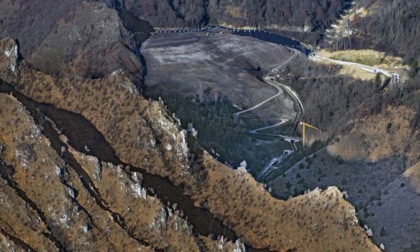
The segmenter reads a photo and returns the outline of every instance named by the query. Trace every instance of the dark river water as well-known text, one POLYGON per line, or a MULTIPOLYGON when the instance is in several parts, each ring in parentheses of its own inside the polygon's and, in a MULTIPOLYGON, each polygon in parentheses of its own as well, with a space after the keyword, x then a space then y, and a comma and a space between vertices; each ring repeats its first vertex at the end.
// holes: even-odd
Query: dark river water
POLYGON ((220 26, 209 26, 201 28, 180 29, 160 30, 156 33, 187 33, 191 32, 220 31, 224 31, 235 35, 252 37, 266 42, 273 43, 295 49, 307 55, 313 51, 297 40, 274 33, 273 32, 259 29, 234 29, 226 27, 220 26))
MULTIPOLYGON (((46 116, 52 119, 56 124, 69 139, 69 144, 78 151, 90 155, 96 156, 99 160, 119 165, 128 166, 121 161, 105 138, 95 127, 92 123, 82 116, 73 112, 57 108, 51 104, 39 103, 31 99, 18 91, 11 85, 0 80, 0 93, 10 93, 15 97, 28 109, 38 125, 42 126, 43 132, 49 139, 53 148, 60 154, 60 148, 64 145, 59 138, 57 132, 42 118, 46 116), (89 146, 90 151, 86 152, 84 146, 89 146)), ((178 208, 184 211, 189 221, 193 226, 193 232, 202 235, 207 236, 211 234, 218 236, 223 236, 233 241, 239 238, 234 231, 227 227, 209 211, 205 209, 195 207, 193 201, 189 196, 185 195, 182 187, 174 185, 169 179, 148 173, 148 172, 140 167, 131 167, 131 171, 135 171, 141 173, 143 178, 141 186, 152 189, 147 192, 151 195, 155 194, 166 206, 169 202, 178 204, 178 208)), ((111 211, 102 200, 98 191, 87 174, 67 150, 62 157, 72 166, 80 177, 84 185, 100 207, 109 212, 117 223, 125 229, 126 224, 120 215, 111 211)))
POLYGON ((277 34, 268 31, 262 30, 237 30, 232 32, 233 34, 241 36, 247 36, 256 38, 261 40, 264 41, 281 45, 296 49, 307 55, 311 52, 311 50, 303 45, 302 43, 296 40, 277 34))
MULTIPOLYGON (((54 107, 53 105, 37 103, 14 89, 9 85, 5 83, 2 84, 0 79, 0 92, 11 92, 33 113, 39 111, 53 120, 63 129, 63 133, 68 136, 70 144, 80 152, 86 153, 84 146, 89 146, 91 152, 86 154, 93 155, 104 161, 111 162, 115 164, 123 164, 102 134, 86 119, 80 115, 54 107)), ((178 204, 179 208, 183 210, 188 217, 189 221, 194 227, 193 229, 194 233, 206 236, 212 234, 226 237, 231 240, 236 240, 238 237, 234 231, 224 225, 221 221, 217 219, 207 210, 195 207, 193 202, 188 196, 184 195, 183 188, 174 185, 166 178, 150 174, 140 167, 131 167, 131 170, 139 172, 143 175, 143 186, 152 188, 162 202, 166 203, 170 202, 178 204)), ((208 27, 197 29, 158 31, 158 33, 189 32, 217 31, 222 30, 240 36, 250 36, 268 42, 277 44, 296 49, 307 55, 312 51, 298 41, 278 34, 263 30, 244 30, 232 29, 220 26, 208 26, 208 27)), ((146 21, 138 18, 131 13, 116 5, 116 9, 125 26, 132 34, 137 45, 136 53, 142 63, 144 68, 147 69, 143 58, 140 52, 141 44, 150 37, 154 30, 152 26, 146 21)), ((91 184, 90 178, 86 177, 83 171, 78 171, 83 179, 85 176, 87 185, 91 184)), ((53 132, 46 132, 52 141, 60 141, 57 137, 52 136, 53 132)), ((259 250, 248 246, 247 251, 265 251, 264 249, 259 250)), ((72 161, 73 157, 67 157, 68 161, 72 161)), ((98 197, 94 191, 91 196, 98 197)), ((58 142, 52 145, 62 146, 58 142)))
MULTIPOLYGON (((147 21, 139 19, 131 13, 117 6, 117 10, 127 29, 131 31, 137 44, 136 53, 143 66, 143 78, 147 73, 147 68, 146 63, 141 53, 141 44, 150 37, 152 33, 178 33, 201 32, 224 32, 239 36, 246 36, 255 38, 266 42, 273 43, 291 48, 299 51, 307 55, 311 54, 311 49, 307 47, 297 40, 274 33, 269 31, 257 29, 233 29, 221 26, 209 26, 201 28, 177 29, 155 31, 151 25, 147 21)), ((154 175, 150 175, 143 171, 145 182, 148 181, 150 187, 154 188, 158 192, 158 196, 165 202, 169 201, 179 203, 181 207, 187 214, 191 222, 195 226, 195 231, 201 234, 207 234, 211 233, 221 235, 233 239, 237 238, 236 233, 224 226, 219 220, 215 220, 210 212, 195 208, 192 204, 191 200, 183 195, 181 188, 175 187, 166 179, 154 175), (212 223, 217 223, 217 228, 212 227, 212 223)), ((250 247, 246 247, 248 251, 265 251, 265 249, 259 250, 250 247)))
POLYGON ((153 30, 152 26, 145 20, 144 20, 138 18, 130 12, 127 11, 123 9, 119 9, 118 12, 120 17, 123 21, 124 25, 127 29, 131 31, 137 44, 139 45, 150 37, 151 33, 153 30))

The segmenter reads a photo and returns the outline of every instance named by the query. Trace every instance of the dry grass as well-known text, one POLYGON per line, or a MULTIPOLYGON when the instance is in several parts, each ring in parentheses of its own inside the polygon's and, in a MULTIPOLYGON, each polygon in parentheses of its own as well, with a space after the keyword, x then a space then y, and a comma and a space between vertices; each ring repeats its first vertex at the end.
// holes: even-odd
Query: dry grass
POLYGON ((352 62, 358 63, 371 66, 399 67, 403 67, 402 64, 402 59, 399 57, 395 57, 388 55, 387 56, 384 52, 380 52, 368 49, 363 50, 349 50, 337 51, 331 52, 321 51, 321 54, 333 59, 352 62))
POLYGON ((416 163, 420 158, 418 151, 420 148, 420 142, 412 139, 418 139, 420 135, 419 130, 413 131, 410 126, 411 121, 414 117, 416 112, 408 107, 400 106, 396 108, 388 108, 380 114, 357 120, 354 127, 345 135, 339 137, 339 142, 333 142, 328 147, 329 152, 335 156, 341 156, 344 160, 362 159, 373 162, 389 157, 398 153, 406 157, 410 166, 416 163))
POLYGON ((227 6, 225 12, 229 15, 235 18, 242 18, 242 19, 246 17, 244 17, 244 13, 239 7, 231 6, 227 6))
MULTIPOLYGON (((368 49, 362 50, 349 50, 333 51, 321 50, 316 53, 319 55, 331 59, 351 62, 358 63, 370 66, 376 66, 387 70, 391 72, 396 72, 403 76, 406 74, 409 69, 408 66, 404 65, 402 58, 388 55, 386 53, 368 49)), ((345 65, 341 67, 340 74, 351 76, 354 78, 365 80, 371 80, 375 78, 377 74, 370 73, 356 67, 345 65)))
MULTIPOLYGON (((13 178, 18 184, 46 215, 49 223, 38 222, 38 215, 34 210, 25 207, 26 203, 14 193, 4 180, 0 179, 0 194, 4 204, 1 210, 0 224, 6 231, 31 245, 34 249, 53 251, 55 246, 39 232, 48 232, 45 225, 51 225, 55 233, 67 249, 78 249, 103 251, 113 247, 118 251, 151 251, 148 247, 143 246, 134 238, 147 241, 153 248, 172 249, 176 251, 199 251, 195 238, 190 231, 188 223, 177 214, 168 209, 170 216, 165 216, 163 224, 161 214, 165 212, 165 207, 157 198, 149 196, 139 197, 133 189, 135 184, 121 168, 107 163, 101 163, 102 170, 100 179, 94 179, 96 170, 99 164, 96 158, 83 155, 73 149, 69 149, 93 180, 99 192, 101 198, 112 211, 122 216, 127 221, 127 228, 132 231, 130 235, 110 217, 109 212, 100 207, 82 184, 78 174, 68 165, 66 170, 64 163, 50 145, 48 139, 40 133, 31 117, 22 105, 12 96, 0 94, 1 115, 0 126, 2 133, 0 137, 0 143, 5 149, 1 157, 6 163, 11 165, 16 169, 13 178), (20 146, 30 144, 33 152, 19 154, 20 146), (76 203, 72 202, 68 184, 77 192, 76 203), (56 175, 57 167, 61 168, 64 175, 60 176, 56 175), (90 231, 82 231, 87 224, 90 231), (62 176, 66 177, 66 184, 61 180, 62 176), (43 189, 45 184, 48 184, 48 189, 43 189)), ((61 140, 67 139, 62 135, 61 140)))
POLYGON ((248 174, 241 174, 235 170, 227 169, 206 154, 202 162, 208 173, 208 178, 199 195, 193 196, 198 200, 205 199, 209 207, 238 232, 243 240, 255 244, 255 241, 260 241, 259 246, 263 247, 267 246, 273 249, 288 249, 295 248, 299 251, 333 251, 337 250, 370 251, 375 251, 376 248, 358 226, 353 207, 343 199, 338 189, 332 187, 325 191, 316 190, 305 195, 290 199, 286 201, 277 200, 272 197, 263 189, 263 185, 258 183, 248 174))
MULTIPOLYGON (((97 238, 91 235, 87 235, 82 238, 78 238, 83 225, 87 223, 88 216, 85 213, 77 211, 77 207, 73 205, 69 193, 68 188, 62 184, 59 176, 55 173, 57 168, 64 169, 65 165, 54 150, 50 146, 49 140, 42 135, 27 111, 16 99, 2 95, 1 98, 2 108, 0 124, 2 134, 0 140, 0 144, 5 147, 5 151, 2 155, 2 159, 9 165, 15 169, 13 179, 32 201, 36 203, 38 207, 48 218, 46 223, 41 220, 40 225, 50 226, 56 237, 63 242, 63 245, 69 248, 75 248, 92 249, 91 245, 85 243, 86 239, 92 241, 97 238), (48 185, 47 189, 44 185, 48 185)), ((45 241, 40 244, 30 240, 37 236, 23 233, 16 233, 22 239, 28 239, 28 243, 41 250, 51 250, 51 244, 45 241), (47 248, 42 246, 50 246, 47 248)), ((11 221, 10 225, 15 226, 21 225, 31 227, 31 224, 19 218, 11 221)), ((39 232, 43 230, 43 227, 38 229, 34 226, 34 231, 39 232)), ((21 206, 17 206, 14 211, 20 211, 21 206)), ((32 221, 36 223, 38 215, 32 221)))
MULTIPOLYGON (((18 237, 24 242, 31 245, 32 248, 41 251, 53 251, 54 245, 51 241, 41 234, 41 232, 48 232, 42 222, 37 222, 37 213, 29 207, 27 208, 21 206, 25 206, 25 201, 20 198, 12 188, 8 186, 7 182, 2 178, 0 178, 0 195, 2 207, 0 209, 0 225, 4 231, 13 236, 18 237)), ((11 248, 6 249, 5 247, 1 248, 6 244, 0 244, 0 251, 7 251, 11 248)), ((8 239, 1 239, 0 243, 4 241, 8 239)))
MULTIPOLYGON (((142 184, 133 181, 124 170, 125 168, 121 166, 115 166, 109 163, 101 163, 94 157, 85 155, 76 151, 70 147, 70 151, 74 154, 76 158, 93 180, 95 186, 99 191, 103 199, 108 203, 108 207, 114 211, 120 213, 127 222, 128 227, 132 232, 133 235, 147 241, 155 248, 159 248, 172 249, 176 251, 181 251, 187 248, 191 251, 199 251, 197 244, 188 227, 188 223, 177 214, 165 215, 166 223, 161 222, 161 214, 165 212, 165 206, 160 202, 158 198, 145 194, 141 196, 135 190, 136 186, 139 191, 142 184), (99 165, 101 168, 98 174, 99 165)), ((172 212, 169 208, 166 211, 172 212)))
POLYGON ((408 178, 411 182, 417 193, 420 194, 420 162, 417 163, 408 169, 407 170, 404 174, 404 176, 408 178))
MULTIPOLYGON (((168 178, 175 184, 184 184, 192 198, 198 203, 205 203, 213 214, 219 217, 239 235, 241 239, 258 248, 268 247, 272 249, 281 251, 295 248, 308 251, 378 251, 377 247, 372 243, 357 224, 353 207, 343 199, 341 194, 335 187, 323 192, 317 191, 286 201, 274 199, 248 173, 242 175, 214 160, 206 153, 194 165, 199 167, 200 171, 194 171, 188 162, 188 152, 183 134, 159 102, 147 101, 136 92, 133 85, 121 74, 112 75, 99 80, 82 80, 54 79, 49 76, 31 69, 27 66, 23 66, 19 79, 10 79, 10 82, 18 83, 18 88, 27 95, 40 102, 53 103, 58 107, 81 114, 93 123, 115 150, 122 161, 131 165, 144 168, 149 172, 168 178), (166 148, 169 144, 173 148, 166 148)), ((110 204, 116 211, 121 204, 129 204, 128 200, 117 201, 116 195, 104 193, 104 196, 111 198, 120 204, 110 204)), ((115 184, 112 180, 114 171, 110 170, 106 174, 108 183, 115 184)), ((106 185, 99 185, 103 193, 107 190, 106 185)), ((16 146, 11 145, 9 149, 13 150, 16 146)))

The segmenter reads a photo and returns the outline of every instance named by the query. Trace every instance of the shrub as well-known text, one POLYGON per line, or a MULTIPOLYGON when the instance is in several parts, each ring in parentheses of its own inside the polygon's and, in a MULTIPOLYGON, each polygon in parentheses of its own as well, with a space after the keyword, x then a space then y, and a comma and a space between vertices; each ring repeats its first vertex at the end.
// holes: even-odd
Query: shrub
POLYGON ((365 219, 369 217, 369 213, 367 212, 368 211, 364 212, 364 217, 365 219))
POLYGON ((386 236, 386 231, 384 227, 383 226, 380 230, 380 235, 381 237, 386 236))
POLYGON ((339 156, 337 156, 336 161, 338 165, 340 165, 344 164, 344 160, 339 156))

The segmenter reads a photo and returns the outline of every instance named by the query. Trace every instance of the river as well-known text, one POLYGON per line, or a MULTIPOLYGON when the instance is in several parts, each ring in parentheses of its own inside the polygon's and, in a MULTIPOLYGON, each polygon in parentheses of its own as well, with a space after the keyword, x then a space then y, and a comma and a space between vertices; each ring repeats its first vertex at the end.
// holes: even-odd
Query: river
MULTIPOLYGON (((69 139, 69 143, 73 148, 82 153, 95 156, 101 161, 108 162, 126 167, 128 165, 121 161, 105 138, 95 127, 92 123, 82 116, 73 112, 57 108, 51 104, 39 103, 31 99, 18 91, 11 85, 0 80, 0 93, 10 93, 15 97, 27 108, 38 125, 42 125, 44 135, 51 141, 51 145, 59 154, 61 146, 66 146, 61 141, 58 134, 51 126, 46 124, 48 120, 42 119, 46 116, 54 121, 56 124, 69 139), (86 151, 84 146, 89 146, 89 152, 86 151)), ((140 167, 135 167, 131 166, 131 171, 139 172, 143 176, 142 186, 151 189, 147 191, 151 196, 155 193, 160 200, 167 206, 168 202, 177 203, 179 209, 183 210, 188 217, 189 222, 193 225, 193 232, 205 236, 212 234, 218 236, 223 236, 231 240, 235 241, 238 237, 234 231, 224 225, 221 220, 217 219, 209 210, 195 207, 194 202, 190 197, 184 194, 184 189, 179 186, 175 186, 169 179, 148 173, 148 172, 140 167)), ((126 226, 122 217, 117 213, 112 212, 106 205, 101 198, 91 179, 70 153, 66 151, 63 156, 64 160, 72 166, 80 177, 84 185, 96 202, 106 211, 110 212, 114 220, 122 227, 126 226)))
POLYGON ((179 29, 172 28, 174 29, 160 30, 156 31, 156 33, 187 33, 196 32, 217 31, 224 32, 239 36, 246 36, 255 38, 266 42, 273 43, 287 47, 295 49, 303 53, 307 56, 312 52, 312 50, 299 41, 292 38, 286 37, 276 33, 270 31, 259 29, 235 29, 217 25, 213 25, 200 28, 191 28, 185 29, 177 28, 179 29))
MULTIPOLYGON (((120 6, 115 6, 125 26, 132 34, 137 45, 136 54, 143 66, 143 78, 147 72, 146 62, 141 54, 141 44, 146 40, 154 33, 183 33, 192 32, 221 31, 233 34, 239 36, 249 36, 266 42, 273 43, 291 48, 299 51, 308 56, 313 51, 297 40, 280 35, 269 31, 258 29, 234 29, 217 25, 214 25, 201 28, 179 29, 161 30, 155 31, 153 27, 145 20, 140 19, 120 6)), ((232 240, 237 238, 236 233, 222 224, 220 220, 216 220, 209 211, 194 207, 192 200, 183 194, 182 188, 174 186, 168 179, 149 174, 142 169, 138 168, 132 168, 143 174, 144 181, 144 185, 153 188, 163 202, 176 202, 186 213, 196 232, 202 235, 207 235, 211 233, 227 237, 232 240), (217 225, 210 225, 215 222, 217 225)), ((81 139, 72 139, 72 135, 76 136, 72 134, 72 130, 66 130, 70 140, 75 144, 79 145, 78 151, 83 152, 83 147, 87 143, 81 139)), ((109 146, 103 139, 100 144, 113 154, 113 163, 121 163, 109 146)), ((99 135, 99 139, 104 137, 91 126, 94 134, 99 135)), ((95 153, 98 158, 106 158, 106 156, 95 153)), ((258 251, 252 248, 247 247, 251 251, 258 251)), ((83 127, 89 122, 84 122, 83 127)), ((74 118, 66 121, 74 121, 74 118)), ((79 123, 84 120, 78 119, 79 123)), ((93 143, 87 145, 91 147, 93 143)))

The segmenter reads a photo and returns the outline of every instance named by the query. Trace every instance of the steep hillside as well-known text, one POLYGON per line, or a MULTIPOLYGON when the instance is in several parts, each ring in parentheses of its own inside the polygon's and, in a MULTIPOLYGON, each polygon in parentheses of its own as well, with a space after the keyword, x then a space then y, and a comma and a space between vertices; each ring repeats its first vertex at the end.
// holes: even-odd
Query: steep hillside
POLYGON ((417 163, 409 168, 404 174, 405 177, 409 178, 410 181, 418 194, 420 194, 420 162, 417 163))
POLYGON ((420 46, 417 42, 420 37, 420 29, 418 25, 419 21, 420 3, 415 0, 392 0, 388 1, 366 0, 358 2, 353 9, 362 11, 357 13, 350 21, 351 28, 354 32, 352 36, 338 40, 333 46, 336 48, 360 48, 373 47, 383 51, 390 52, 397 55, 403 55, 409 64, 415 67, 417 72, 419 58, 420 52, 420 46))
POLYGON ((303 1, 276 0, 260 1, 249 0, 221 1, 193 0, 195 1, 143 1, 126 0, 124 7, 141 17, 151 22, 153 26, 160 27, 192 27, 209 24, 224 24, 239 27, 249 26, 250 27, 261 27, 286 30, 303 31, 322 30, 332 22, 338 15, 348 5, 348 1, 338 0, 314 1, 307 0, 303 1))
POLYGON ((249 162, 247 167, 254 172, 270 161, 271 157, 283 151, 288 145, 275 140, 271 145, 255 145, 256 139, 246 133, 259 126, 268 124, 280 117, 294 118, 296 113, 292 101, 286 94, 282 93, 272 99, 267 107, 262 107, 256 112, 251 111, 240 118, 240 123, 234 118, 233 113, 253 106, 277 93, 276 89, 261 80, 261 75, 291 58, 294 54, 284 47, 251 38, 213 32, 209 33, 202 32, 194 34, 162 34, 154 35, 142 44, 142 53, 147 64, 148 73, 145 79, 145 96, 157 99, 161 98, 171 112, 175 113, 181 119, 183 127, 187 128, 189 122, 199 132, 197 137, 200 145, 213 154, 220 153, 219 158, 236 167, 245 159, 249 162), (246 121, 245 117, 252 118, 246 121))
POLYGON ((389 108, 381 113, 370 117, 355 121, 352 129, 342 135, 338 136, 339 140, 328 146, 328 150, 335 155, 339 155, 346 160, 359 159, 363 159, 370 162, 374 162, 393 155, 402 155, 406 158, 408 167, 412 166, 420 160, 420 155, 418 151, 420 148, 420 141, 414 141, 420 139, 420 130, 411 130, 410 124, 415 115, 415 111, 409 108, 402 106, 395 108, 389 108))
MULTIPOLYGON (((13 96, 0 94, 0 102, 2 106, 0 125, 3 133, 0 139, 1 151, 2 199, 6 207, 2 209, 1 219, 2 235, 16 238, 16 240, 8 238, 20 248, 23 244, 35 250, 81 250, 98 251, 112 249, 118 251, 151 251, 155 248, 163 248, 181 251, 187 248, 198 252, 206 242, 210 246, 215 246, 218 242, 209 240, 205 237, 195 237, 185 218, 180 217, 178 210, 163 205, 157 197, 150 195, 142 185, 141 175, 136 173, 127 173, 122 165, 115 166, 109 163, 100 163, 96 157, 87 156, 66 145, 66 137, 53 130, 55 123, 49 118, 28 113, 23 105, 13 96), (32 116, 40 116, 37 120, 42 120, 43 124, 37 125, 32 116), (44 184, 48 184, 48 188, 42 189, 44 184), (19 127, 10 127, 11 124, 19 127)), ((227 241, 225 249, 230 250, 234 245, 227 241)))
POLYGON ((0 33, 3 38, 12 37, 18 40, 21 55, 25 58, 28 63, 49 74, 74 78, 82 77, 99 78, 115 70, 123 69, 128 73, 131 80, 137 85, 141 84, 142 74, 141 65, 137 57, 133 54, 135 43, 133 38, 124 27, 122 21, 114 10, 107 8, 105 4, 82 1, 50 1, 39 3, 35 1, 0 1, 0 4, 10 6, 4 12, 0 11, 0 33))
MULTIPOLYGON (((99 79, 55 77, 33 68, 24 61, 17 62, 17 46, 13 40, 3 40, 1 46, 0 71, 2 78, 2 92, 12 93, 13 97, 2 95, 4 101, 1 112, 2 134, 2 164, 16 171, 7 177, 11 184, 16 183, 36 206, 34 210, 41 219, 44 214, 49 217, 44 224, 52 235, 52 242, 30 241, 23 234, 6 228, 12 225, 13 218, 7 218, 8 223, 3 225, 3 236, 19 246, 50 246, 75 248, 82 240, 97 234, 103 239, 107 235, 99 235, 101 230, 114 228, 128 242, 117 245, 129 248, 137 243, 139 248, 172 249, 184 252, 186 247, 204 250, 244 248, 239 242, 218 246, 212 245, 219 241, 203 238, 211 233, 235 240, 239 237, 248 246, 256 248, 267 248, 284 251, 291 249, 320 251, 344 250, 350 247, 356 251, 379 251, 357 224, 352 206, 343 199, 341 194, 335 187, 324 191, 316 190, 303 196, 284 201, 274 199, 249 175, 227 167, 214 160, 180 129, 176 122, 164 109, 161 103, 144 99, 123 71, 111 72, 99 79), (44 192, 38 190, 45 179, 51 179, 51 186, 58 189, 44 192), (163 205, 175 204, 181 209, 175 215, 163 205), (137 180, 148 189, 149 196, 145 196, 144 191, 137 180), (48 209, 49 202, 57 203, 57 207, 48 209), (87 229, 86 237, 80 232, 76 230, 87 229), (134 200, 145 203, 135 205, 134 200), (49 163, 40 169, 42 162, 49 163), (108 217, 100 218, 101 212, 108 217), (183 224, 188 219, 189 227, 183 224)), ((111 240, 98 245, 108 249, 114 246, 111 240)), ((94 242, 87 242, 84 246, 96 246, 99 238, 94 242)), ((23 195, 19 200, 30 201, 23 195)))
MULTIPOLYGON (((159 250, 182 251, 240 251, 257 249, 283 251, 380 251, 376 244, 384 243, 392 252, 418 248, 418 216, 420 96, 419 49, 416 43, 419 32, 417 23, 418 3, 412 0, 375 1, 360 0, 354 8, 364 8, 363 16, 353 15, 351 22, 354 33, 334 40, 330 47, 335 49, 372 47, 402 58, 384 56, 376 63, 395 58, 409 66, 409 76, 396 86, 380 76, 364 81, 344 75, 340 66, 318 64, 277 45, 229 34, 205 32, 179 36, 157 34, 140 47, 139 36, 149 37, 149 31, 138 27, 133 35, 128 19, 116 10, 120 5, 158 28, 197 27, 215 23, 237 27, 259 27, 298 33, 302 36, 323 33, 348 6, 343 0, 309 1, 240 0, 228 1, 59 1, 0 1, 0 200, 4 206, 0 211, 0 250, 22 249, 27 250, 146 251, 159 250), (292 100, 282 92, 274 99, 236 122, 233 113, 270 97, 278 88, 263 81, 262 76, 285 61, 289 62, 271 78, 289 86, 299 94, 305 110, 302 120, 321 128, 321 133, 309 134, 311 142, 317 140, 312 147, 304 149, 289 138, 287 144, 295 152, 271 176, 280 176, 267 187, 254 179, 244 167, 234 169, 215 160, 198 142, 209 139, 206 149, 217 155, 212 149, 221 144, 237 164, 257 149, 269 155, 250 161, 261 166, 284 150, 283 141, 251 140, 245 120, 262 119, 266 125, 286 112, 292 119, 297 113, 292 100), (184 129, 193 118, 205 129, 198 137, 184 129), (146 99, 141 91, 145 81, 149 83, 148 95, 157 100, 146 99), (248 140, 242 142, 230 136, 232 132, 246 136, 248 140), (182 113, 181 121, 175 116, 173 107, 182 113), (363 228, 358 219, 370 227, 363 228), (221 127, 225 122, 230 132, 221 127), (269 191, 281 199, 273 198, 269 191), (210 142, 217 135, 218 141, 210 142)), ((365 56, 358 60, 373 61, 378 60, 365 56)), ((291 134, 300 129, 290 124, 291 134)))

